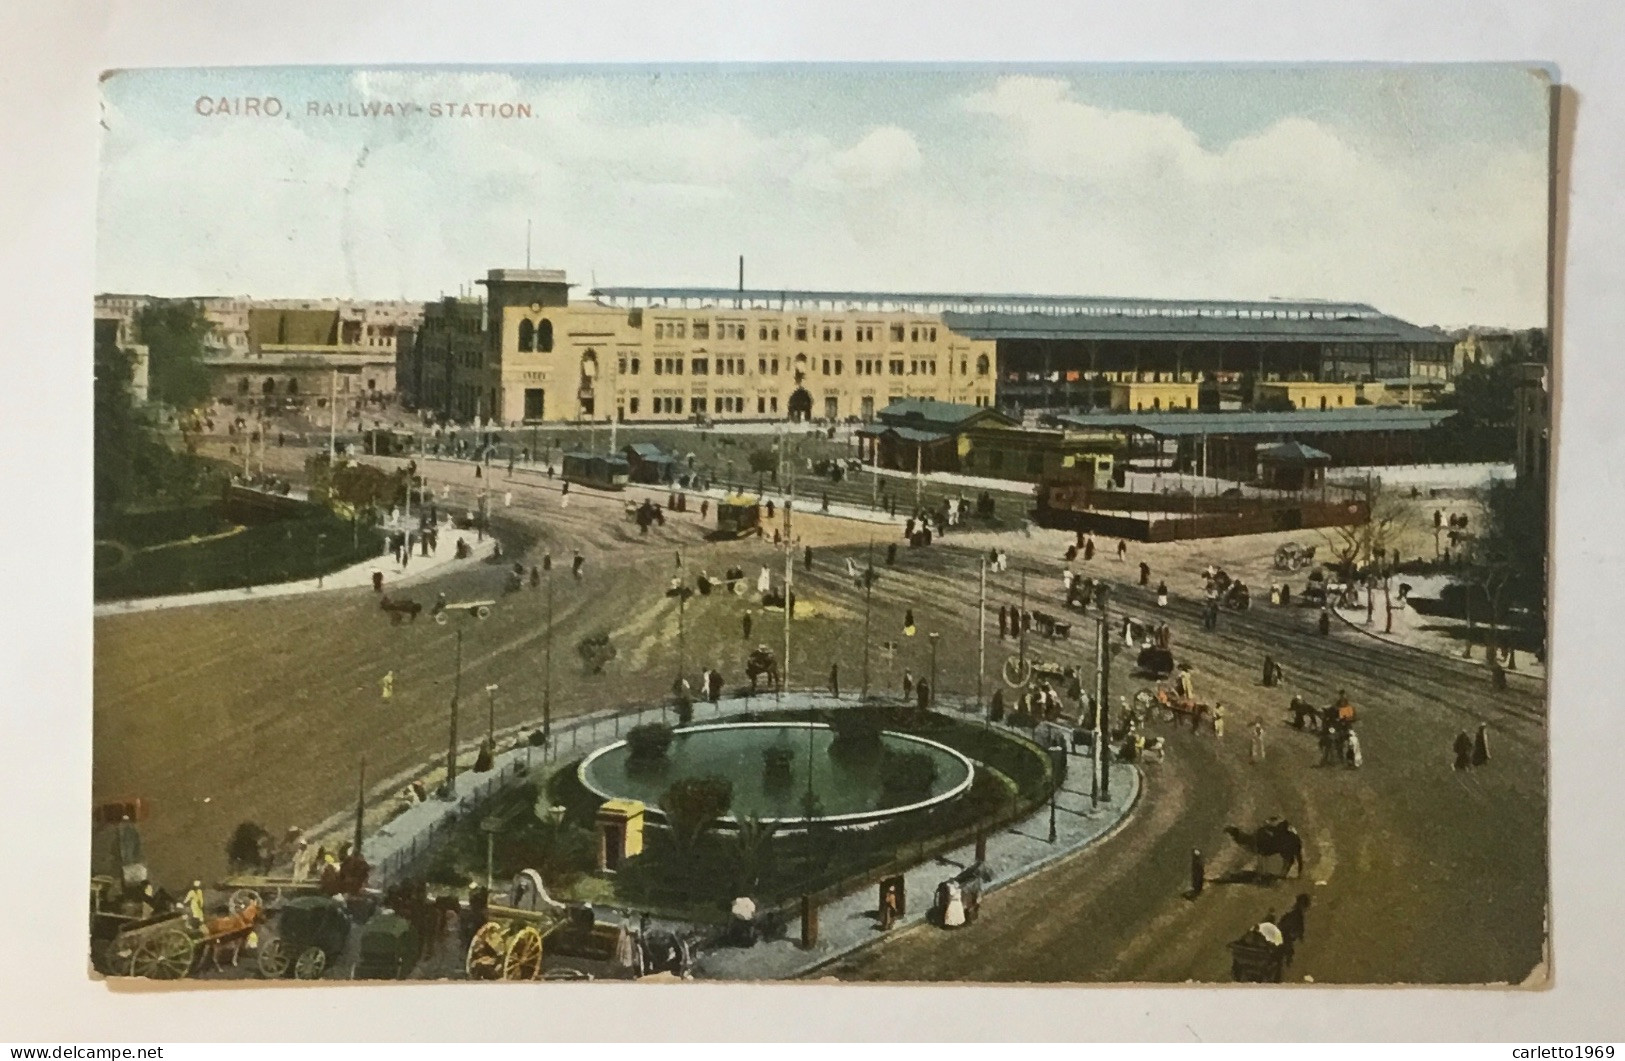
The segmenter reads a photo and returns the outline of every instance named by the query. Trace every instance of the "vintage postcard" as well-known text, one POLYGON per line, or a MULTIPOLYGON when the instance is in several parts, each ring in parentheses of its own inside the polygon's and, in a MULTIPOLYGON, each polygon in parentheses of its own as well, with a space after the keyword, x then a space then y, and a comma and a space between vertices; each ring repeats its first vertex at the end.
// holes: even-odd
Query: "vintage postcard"
POLYGON ((1530 985, 1548 984, 1547 523, 1552 428, 1550 314, 1551 74, 1522 66, 1255 67, 774 65, 120 70, 104 75, 95 336, 94 810, 87 959, 97 976, 180 980, 645 980, 1530 985))

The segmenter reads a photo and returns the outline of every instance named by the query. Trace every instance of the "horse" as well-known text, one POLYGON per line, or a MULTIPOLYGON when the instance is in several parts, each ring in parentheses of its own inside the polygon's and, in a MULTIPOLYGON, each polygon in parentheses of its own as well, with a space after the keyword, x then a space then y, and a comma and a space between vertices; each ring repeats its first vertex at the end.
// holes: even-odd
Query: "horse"
POLYGON ((386 595, 380 599, 380 609, 390 614, 392 623, 397 625, 401 623, 403 617, 409 617, 414 623, 423 609, 421 605, 412 599, 392 599, 386 595))
POLYGON ((205 919, 203 929, 204 942, 203 947, 204 960, 216 970, 222 969, 221 955, 229 950, 231 966, 236 968, 243 948, 249 936, 264 918, 263 908, 257 900, 249 904, 239 913, 221 917, 205 919))
POLYGON ((1225 831, 1237 844, 1261 859, 1266 857, 1277 856, 1282 859, 1282 868, 1279 877, 1284 878, 1296 867, 1296 876, 1301 877, 1304 869, 1302 839, 1295 829, 1285 823, 1273 826, 1263 826, 1251 832, 1232 826, 1226 826, 1225 831))

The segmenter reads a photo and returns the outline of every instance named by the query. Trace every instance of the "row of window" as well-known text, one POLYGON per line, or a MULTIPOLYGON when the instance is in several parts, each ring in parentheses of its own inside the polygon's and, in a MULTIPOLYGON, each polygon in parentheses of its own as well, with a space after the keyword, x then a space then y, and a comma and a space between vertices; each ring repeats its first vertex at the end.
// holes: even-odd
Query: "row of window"
MULTIPOLYGON (((687 323, 680 321, 654 323, 654 339, 711 339, 711 321, 694 319, 691 330, 687 323)), ((891 341, 937 342, 937 326, 907 326, 903 324, 892 324, 889 331, 891 341)), ((819 335, 824 342, 843 342, 843 325, 824 324, 821 329, 810 329, 806 324, 798 323, 793 330, 793 338, 799 342, 809 341, 809 334, 819 335)), ((717 322, 717 339, 744 341, 746 333, 745 324, 732 322, 717 322)), ((871 325, 859 325, 854 328, 854 338, 860 342, 876 342, 876 328, 871 325)), ((758 341, 779 341, 780 327, 764 325, 758 327, 758 341)))
MULTIPOLYGON (((685 400, 681 397, 653 397, 651 401, 651 412, 655 414, 683 414, 685 400)), ((738 396, 718 396, 715 400, 715 410, 718 414, 731 413, 746 413, 746 399, 738 396)), ((779 410, 779 400, 777 396, 767 397, 758 396, 756 400, 756 413, 761 414, 776 414, 779 410)), ((705 397, 693 397, 690 401, 691 413, 705 414, 709 403, 705 397)), ((627 414, 633 416, 640 415, 640 397, 634 396, 627 401, 627 414)))
MULTIPOLYGON (((877 359, 860 359, 854 362, 855 375, 880 375, 883 363, 890 375, 937 375, 937 361, 927 359, 892 359, 887 362, 877 359)), ((682 375, 685 371, 685 359, 680 357, 660 357, 652 360, 654 375, 682 375)), ((745 375, 748 361, 743 358, 716 358, 716 375, 745 375)), ((638 375, 641 370, 641 358, 624 356, 618 359, 619 372, 624 375, 638 375)), ((687 369, 690 375, 710 375, 711 359, 699 357, 687 360, 687 369)), ((825 358, 818 363, 823 375, 843 375, 844 361, 825 358)), ((777 375, 779 371, 779 358, 758 358, 758 375, 777 375)), ((986 376, 991 370, 991 360, 984 354, 976 358, 977 375, 986 376)), ((810 366, 806 355, 798 355, 794 361, 798 369, 810 366)), ((968 374, 968 362, 960 361, 960 375, 968 374)))

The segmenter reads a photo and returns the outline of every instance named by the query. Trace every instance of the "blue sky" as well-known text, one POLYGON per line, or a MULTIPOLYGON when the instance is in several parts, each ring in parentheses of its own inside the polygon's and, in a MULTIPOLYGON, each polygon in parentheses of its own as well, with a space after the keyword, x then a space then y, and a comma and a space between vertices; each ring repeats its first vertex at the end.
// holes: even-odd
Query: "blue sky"
POLYGON ((1419 323, 1530 326, 1545 318, 1548 100, 1540 74, 1514 67, 1225 67, 819 66, 148 70, 116 73, 105 79, 98 288, 152 293, 431 298, 456 291, 492 267, 524 265, 526 219, 533 221, 533 264, 566 269, 579 284, 732 284, 739 253, 752 286, 1041 292, 1189 298, 1313 297, 1364 301, 1419 323), (361 105, 367 101, 526 102, 532 119, 310 117, 309 102, 361 105), (200 115, 198 98, 277 97, 282 116, 200 115))

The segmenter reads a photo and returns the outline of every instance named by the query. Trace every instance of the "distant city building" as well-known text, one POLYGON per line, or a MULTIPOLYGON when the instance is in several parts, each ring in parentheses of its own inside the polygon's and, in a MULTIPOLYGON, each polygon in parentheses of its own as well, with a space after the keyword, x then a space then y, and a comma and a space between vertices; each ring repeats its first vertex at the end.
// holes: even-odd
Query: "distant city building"
MULTIPOLYGON (((213 328, 205 341, 205 362, 210 371, 212 396, 225 404, 263 408, 325 408, 331 395, 337 393, 341 406, 353 410, 386 402, 395 395, 396 337, 403 332, 410 338, 422 317, 422 303, 403 301, 320 299, 252 299, 244 297, 206 296, 193 299, 213 328)), ((104 294, 96 297, 97 318, 118 319, 133 335, 142 308, 161 299, 146 295, 104 294)))

